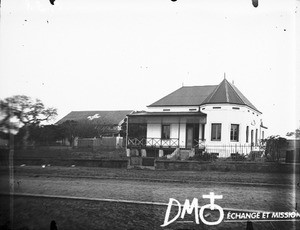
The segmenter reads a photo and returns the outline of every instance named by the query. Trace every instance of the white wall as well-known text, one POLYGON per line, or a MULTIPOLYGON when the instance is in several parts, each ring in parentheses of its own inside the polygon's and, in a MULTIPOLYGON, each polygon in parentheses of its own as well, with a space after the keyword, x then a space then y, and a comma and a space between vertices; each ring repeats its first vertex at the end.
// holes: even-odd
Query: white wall
POLYGON ((161 138, 161 124, 147 124, 147 138, 161 138))
POLYGON ((180 124, 180 132, 179 147, 181 148, 185 148, 186 144, 186 124, 180 124))
POLYGON ((170 127, 170 138, 179 138, 179 124, 171 124, 170 127))
POLYGON ((161 107, 148 107, 148 111, 151 112, 167 112, 165 113, 170 112, 198 112, 199 110, 199 106, 165 106, 161 107), (165 110, 171 110, 169 111, 163 111, 165 110))
MULTIPOLYGON (((180 147, 184 148, 185 147, 186 139, 186 124, 184 123, 182 124, 170 124, 170 138, 179 138, 179 143, 180 147)), ((163 124, 147 124, 147 138, 161 138, 161 125, 163 124)))
POLYGON ((251 138, 251 130, 254 130, 253 142, 255 142, 255 129, 258 129, 258 140, 261 135, 259 134, 261 121, 261 113, 247 107, 248 106, 227 105, 221 104, 219 105, 208 105, 200 107, 200 111, 207 114, 207 123, 205 127, 205 134, 206 144, 211 145, 234 144, 246 144, 246 127, 249 126, 249 140, 248 144, 250 144, 251 138), (221 137, 221 141, 211 141, 211 127, 212 123, 221 123, 222 125, 221 137), (230 141, 230 134, 231 124, 239 124, 239 142, 234 141, 230 141), (231 107, 238 107, 240 110, 233 109, 231 107), (221 107, 221 109, 213 109, 213 107, 221 107))
MULTIPOLYGON (((246 106, 225 104, 217 104, 213 105, 205 105, 200 107, 200 112, 207 114, 207 121, 205 125, 205 144, 208 145, 218 146, 225 145, 251 145, 251 130, 253 130, 253 141, 255 144, 255 136, 256 128, 258 131, 258 140, 258 145, 261 137, 261 132, 265 129, 261 129, 260 125, 261 123, 261 113, 254 110, 246 106), (211 141, 211 127, 212 123, 222 123, 221 141, 211 141), (231 141, 230 136, 231 124, 239 124, 239 141, 231 141), (249 126, 248 142, 246 142, 246 127, 249 126), (215 109, 212 107, 222 107, 219 109, 215 109), (232 107, 239 108, 238 110, 232 107)), ((184 148, 186 143, 186 126, 185 121, 181 121, 180 125, 174 122, 167 122, 172 125, 170 127, 170 138, 179 138, 179 144, 181 148, 184 148)), ((161 124, 157 123, 147 124, 147 138, 161 138, 161 124)), ((190 108, 199 108, 197 107, 187 106, 185 107, 170 107, 170 112, 188 112, 190 108)), ((157 108, 151 108, 151 111, 161 112, 169 107, 155 107, 157 108)), ((199 138, 201 138, 201 124, 199 127, 199 138)), ((165 122, 162 119, 161 122, 165 122)), ((266 138, 266 131, 265 136, 266 138)))

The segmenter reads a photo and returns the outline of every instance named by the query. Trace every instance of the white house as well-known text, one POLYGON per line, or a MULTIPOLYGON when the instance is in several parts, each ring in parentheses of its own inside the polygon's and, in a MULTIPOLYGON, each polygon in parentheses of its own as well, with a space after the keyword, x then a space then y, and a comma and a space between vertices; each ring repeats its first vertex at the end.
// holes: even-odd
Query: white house
POLYGON ((219 85, 193 86, 188 86, 182 87, 159 100, 148 106, 148 111, 138 112, 128 115, 127 149, 141 149, 148 154, 158 149, 164 152, 164 156, 178 148, 187 150, 200 149, 204 149, 208 152, 219 153, 219 157, 228 157, 232 153, 248 154, 252 150, 259 150, 260 139, 264 138, 266 126, 264 128, 261 118, 262 113, 238 90, 236 86, 224 79, 219 85))

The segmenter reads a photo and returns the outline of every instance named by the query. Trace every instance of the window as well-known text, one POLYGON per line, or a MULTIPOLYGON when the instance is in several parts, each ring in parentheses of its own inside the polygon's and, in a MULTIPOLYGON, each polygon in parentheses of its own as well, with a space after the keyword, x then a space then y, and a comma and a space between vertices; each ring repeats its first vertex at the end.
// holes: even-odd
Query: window
POLYGON ((211 135, 211 140, 214 141, 221 141, 221 124, 219 123, 214 123, 212 124, 211 135))
POLYGON ((197 109, 189 109, 189 111, 197 111, 197 109))
POLYGON ((230 140, 233 141, 239 141, 239 125, 237 124, 233 124, 231 125, 230 136, 230 140))
POLYGON ((170 111, 170 109, 163 109, 163 111, 170 111))
POLYGON ((213 107, 213 109, 221 109, 221 107, 213 107))
POLYGON ((246 143, 248 143, 249 139, 249 126, 247 126, 246 129, 246 143))
POLYGON ((134 137, 135 138, 145 138, 147 133, 147 124, 129 123, 128 130, 128 136, 132 138, 134 137))
POLYGON ((232 109, 236 110, 240 110, 240 108, 238 107, 232 107, 232 109))
POLYGON ((170 125, 162 125, 162 128, 161 139, 170 139, 170 125))

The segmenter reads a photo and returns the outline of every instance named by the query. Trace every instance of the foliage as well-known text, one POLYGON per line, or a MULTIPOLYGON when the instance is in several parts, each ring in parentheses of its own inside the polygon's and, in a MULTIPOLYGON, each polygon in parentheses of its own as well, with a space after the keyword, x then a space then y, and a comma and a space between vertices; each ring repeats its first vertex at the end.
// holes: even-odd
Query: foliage
POLYGON ((76 121, 72 120, 68 120, 59 125, 62 131, 64 138, 67 138, 70 142, 73 146, 75 137, 85 138, 102 137, 100 136, 110 135, 117 132, 117 131, 114 126, 102 120, 96 119, 92 120, 80 120, 76 121))
POLYGON ((63 131, 63 135, 65 139, 66 138, 70 141, 71 145, 73 145, 75 137, 77 136, 77 127, 78 123, 75 121, 71 120, 68 120, 59 125, 63 131))
POLYGON ((23 95, 17 95, 15 96, 9 97, 4 99, 2 103, 6 104, 10 110, 14 111, 15 118, 16 117, 19 121, 19 122, 26 126, 26 125, 30 124, 39 125, 43 121, 48 121, 54 118, 57 114, 57 109, 53 108, 46 108, 40 99, 36 99, 34 100, 27 96, 23 95))
POLYGON ((127 129, 127 119, 126 117, 121 125, 120 136, 124 138, 126 137, 127 129))
POLYGON ((54 108, 46 108, 40 99, 33 99, 27 96, 23 95, 18 95, 10 97, 3 99, 5 100, 0 100, 1 110, 1 127, 0 131, 7 133, 11 133, 13 130, 16 135, 21 127, 23 131, 18 134, 19 138, 22 136, 23 140, 23 145, 26 149, 30 135, 30 128, 32 132, 33 127, 39 126, 44 121, 48 121, 54 118, 57 114, 57 110, 54 108))
POLYGON ((204 150, 202 151, 196 151, 196 152, 194 156, 189 158, 189 160, 202 161, 215 161, 219 158, 218 157, 216 154, 210 153, 204 150))
POLYGON ((265 154, 268 158, 269 155, 273 161, 279 161, 280 155, 280 150, 284 148, 287 144, 287 140, 286 139, 281 137, 278 135, 274 136, 271 136, 261 141, 264 146, 265 144, 265 154))
POLYGON ((290 137, 294 136, 296 138, 300 138, 300 128, 298 128, 293 132, 289 132, 285 135, 288 136, 292 136, 290 137))
POLYGON ((91 138, 99 136, 98 133, 97 127, 96 125, 92 123, 87 120, 88 121, 79 121, 75 123, 77 124, 73 127, 77 137, 86 138, 91 138))
POLYGON ((48 145, 53 144, 58 140, 62 140, 64 136, 63 135, 63 131, 61 127, 54 125, 46 125, 44 126, 31 126, 30 129, 30 136, 29 141, 35 142, 35 144, 40 145, 48 145))
MULTIPOLYGON (((63 140, 64 136, 63 135, 63 131, 60 126, 52 125, 43 125, 39 126, 35 125, 30 125, 28 128, 29 136, 27 140, 27 144, 29 145, 42 146, 55 145, 57 140, 63 140)), ((14 140, 14 146, 18 148, 23 146, 23 140, 25 133, 26 135, 26 130, 24 126, 20 128, 18 134, 15 135, 14 140)))
POLYGON ((17 117, 20 116, 20 111, 16 110, 15 108, 11 108, 9 105, 9 103, 3 100, 0 100, 0 132, 4 135, 3 133, 7 134, 10 133, 16 134, 18 132, 19 128, 19 124, 17 121, 17 117))

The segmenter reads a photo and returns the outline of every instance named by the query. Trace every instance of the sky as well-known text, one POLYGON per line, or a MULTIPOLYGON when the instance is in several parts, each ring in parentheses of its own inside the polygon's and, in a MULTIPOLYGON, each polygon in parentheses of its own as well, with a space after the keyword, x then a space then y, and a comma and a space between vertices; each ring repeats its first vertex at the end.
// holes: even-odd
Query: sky
POLYGON ((296 24, 299 20, 299 0, 260 0, 257 8, 253 7, 251 0, 179 0, 175 2, 168 0, 56 0, 53 6, 46 0, 2 0, 1 5, 0 44, 0 98, 21 94, 41 99, 47 107, 54 107, 58 109, 58 115, 53 123, 72 111, 91 110, 147 110, 146 106, 183 86, 204 85, 217 85, 222 81, 226 72, 226 79, 231 82, 262 112, 264 125, 268 127, 268 135, 284 135, 300 126, 300 111, 299 104, 300 93, 296 91, 299 81, 300 67, 296 64, 300 57, 300 47, 296 37, 300 37, 296 24))

